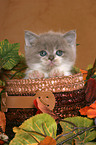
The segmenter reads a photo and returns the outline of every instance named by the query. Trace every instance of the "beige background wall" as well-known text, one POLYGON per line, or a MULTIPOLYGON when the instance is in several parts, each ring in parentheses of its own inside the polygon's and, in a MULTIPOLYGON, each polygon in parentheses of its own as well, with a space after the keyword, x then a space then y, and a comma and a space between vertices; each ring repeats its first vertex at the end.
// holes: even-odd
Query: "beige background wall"
POLYGON ((20 51, 24 53, 24 30, 30 30, 38 34, 47 31, 51 30, 55 31, 59 31, 63 32, 64 31, 68 31, 72 29, 76 29, 77 33, 77 43, 81 44, 77 47, 77 56, 76 65, 80 68, 86 68, 88 64, 93 63, 95 59, 96 55, 96 0, 0 0, 0 41, 1 41, 6 38, 8 39, 10 43, 19 42, 20 42, 20 51))

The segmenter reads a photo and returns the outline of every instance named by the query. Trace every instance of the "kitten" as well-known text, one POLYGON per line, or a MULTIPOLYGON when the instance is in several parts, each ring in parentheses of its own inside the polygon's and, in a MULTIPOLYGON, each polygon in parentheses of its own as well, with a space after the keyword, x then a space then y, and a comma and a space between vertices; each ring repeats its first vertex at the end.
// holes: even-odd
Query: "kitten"
POLYGON ((25 31, 25 52, 26 62, 28 66, 28 70, 27 68, 26 73, 25 79, 33 78, 31 79, 38 78, 46 77, 44 78, 51 77, 61 76, 65 75, 66 76, 71 75, 71 70, 73 65, 74 65, 76 57, 76 33, 75 29, 70 31, 63 34, 50 31, 46 33, 43 33, 39 35, 35 34, 34 33, 29 31, 25 31))

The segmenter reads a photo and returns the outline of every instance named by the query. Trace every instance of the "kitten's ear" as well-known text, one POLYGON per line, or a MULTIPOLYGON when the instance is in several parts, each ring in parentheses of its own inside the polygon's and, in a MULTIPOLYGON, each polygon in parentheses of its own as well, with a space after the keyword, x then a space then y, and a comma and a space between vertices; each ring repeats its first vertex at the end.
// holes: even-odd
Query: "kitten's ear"
POLYGON ((67 32, 63 35, 64 39, 66 39, 67 42, 71 45, 76 45, 76 30, 70 30, 72 31, 67 32))
POLYGON ((27 46, 31 46, 34 40, 39 37, 39 36, 34 33, 33 33, 29 31, 25 31, 25 45, 27 46))

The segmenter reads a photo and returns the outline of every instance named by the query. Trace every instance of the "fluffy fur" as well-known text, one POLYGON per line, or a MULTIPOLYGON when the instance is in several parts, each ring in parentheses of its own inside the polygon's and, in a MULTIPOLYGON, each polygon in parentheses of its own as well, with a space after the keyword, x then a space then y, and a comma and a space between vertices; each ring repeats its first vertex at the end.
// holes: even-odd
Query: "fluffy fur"
POLYGON ((34 33, 29 31, 25 31, 25 50, 26 62, 28 66, 28 68, 26 71, 26 75, 25 77, 26 79, 31 78, 39 78, 46 77, 44 78, 51 77, 66 75, 71 75, 71 70, 73 65, 74 65, 76 57, 76 33, 75 29, 70 31, 63 34, 50 31, 50 32, 39 34, 41 35, 34 34, 34 33), (57 51, 59 50, 59 55, 56 54, 58 53, 57 51), (42 54, 43 53, 43 56, 41 56, 42 54), (44 55, 45 52, 46 55, 44 55))

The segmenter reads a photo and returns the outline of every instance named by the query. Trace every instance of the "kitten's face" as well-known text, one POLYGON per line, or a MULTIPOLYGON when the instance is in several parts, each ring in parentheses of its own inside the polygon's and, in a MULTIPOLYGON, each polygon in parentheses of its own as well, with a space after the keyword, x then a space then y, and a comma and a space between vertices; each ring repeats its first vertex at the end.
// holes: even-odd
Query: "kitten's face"
POLYGON ((26 31, 25 34, 25 38, 26 60, 27 64, 30 69, 36 69, 37 67, 42 70, 45 71, 49 71, 54 68, 62 65, 63 64, 69 64, 73 65, 75 61, 76 53, 76 35, 75 31, 70 31, 65 34, 58 33, 52 32, 50 32, 39 35, 34 34, 28 31, 26 31))

